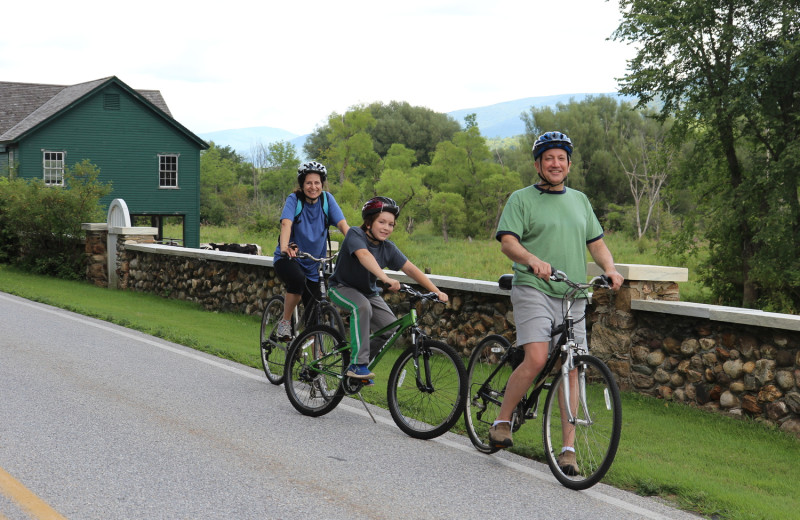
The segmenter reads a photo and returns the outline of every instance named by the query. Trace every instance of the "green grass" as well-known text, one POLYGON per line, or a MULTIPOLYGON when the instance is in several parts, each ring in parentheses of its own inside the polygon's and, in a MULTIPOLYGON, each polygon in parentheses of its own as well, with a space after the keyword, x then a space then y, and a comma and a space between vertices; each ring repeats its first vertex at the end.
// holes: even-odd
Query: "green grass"
MULTIPOLYGON (((800 478, 800 440, 761 423, 729 418, 690 407, 630 393, 623 393, 623 437, 616 459, 603 483, 647 495, 661 496, 679 507, 718 519, 743 520, 799 518, 800 498, 796 488, 800 478)), ((258 348, 259 320, 254 317, 205 311, 200 306, 146 294, 101 289, 82 282, 73 282, 27 274, 0 264, 0 290, 132 328, 254 367, 261 368, 258 348)), ((385 406, 385 383, 394 360, 388 356, 376 366, 377 384, 363 393, 366 399, 385 406)), ((532 446, 541 446, 541 421, 535 420, 525 425, 517 435, 529 435, 532 446)), ((463 422, 458 422, 456 430, 463 434, 463 422)))
MULTIPOLYGON (((511 272, 511 261, 501 253, 499 244, 494 238, 451 239, 445 244, 429 223, 418 225, 416 232, 411 235, 397 229, 392 238, 411 261, 421 269, 433 274, 490 281, 496 281, 500 275, 511 272)), ((710 291, 698 281, 697 266, 702 258, 693 257, 686 266, 665 254, 659 244, 646 239, 636 241, 617 233, 606 235, 605 240, 617 263, 687 267, 689 272, 689 281, 680 283, 680 297, 683 302, 711 303, 710 291)), ((201 226, 201 242, 216 242, 255 243, 260 244, 264 255, 271 256, 277 242, 277 235, 268 235, 253 233, 235 227, 201 226)), ((165 225, 165 236, 179 236, 178 228, 173 229, 165 225)), ((332 240, 339 240, 343 238, 339 232, 332 232, 332 240)))

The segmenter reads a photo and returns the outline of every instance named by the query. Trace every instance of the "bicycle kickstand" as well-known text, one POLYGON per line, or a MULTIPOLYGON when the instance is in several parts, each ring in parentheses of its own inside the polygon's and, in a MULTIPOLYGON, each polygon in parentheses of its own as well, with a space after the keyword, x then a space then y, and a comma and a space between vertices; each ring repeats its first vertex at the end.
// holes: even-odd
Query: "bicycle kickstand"
POLYGON ((360 390, 357 394, 363 405, 365 409, 375 424, 377 424, 377 421, 374 416, 369 409, 366 402, 365 401, 362 396, 360 390))

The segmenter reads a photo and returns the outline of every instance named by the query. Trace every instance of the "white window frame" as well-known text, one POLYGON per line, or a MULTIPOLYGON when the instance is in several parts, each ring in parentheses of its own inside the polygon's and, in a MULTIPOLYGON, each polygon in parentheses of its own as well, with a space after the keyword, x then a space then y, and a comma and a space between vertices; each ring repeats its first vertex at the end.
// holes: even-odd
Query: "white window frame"
POLYGON ((159 166, 159 176, 158 180, 159 184, 159 189, 179 189, 178 178, 178 164, 179 154, 158 154, 159 166))
POLYGON ((46 186, 64 186, 64 169, 66 152, 62 151, 43 150, 43 180, 46 186))

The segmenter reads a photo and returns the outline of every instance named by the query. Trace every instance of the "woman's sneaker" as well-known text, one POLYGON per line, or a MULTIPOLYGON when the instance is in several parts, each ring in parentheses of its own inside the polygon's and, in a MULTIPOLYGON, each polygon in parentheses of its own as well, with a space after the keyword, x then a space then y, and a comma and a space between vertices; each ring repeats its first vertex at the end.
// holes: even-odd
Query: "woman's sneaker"
POLYGON ((275 334, 277 339, 280 341, 287 341, 291 339, 292 333, 291 322, 288 320, 280 319, 277 325, 275 334))
POLYGON ((375 378, 375 374, 368 369, 366 364, 351 364, 348 368, 346 374, 349 377, 366 380, 375 378))

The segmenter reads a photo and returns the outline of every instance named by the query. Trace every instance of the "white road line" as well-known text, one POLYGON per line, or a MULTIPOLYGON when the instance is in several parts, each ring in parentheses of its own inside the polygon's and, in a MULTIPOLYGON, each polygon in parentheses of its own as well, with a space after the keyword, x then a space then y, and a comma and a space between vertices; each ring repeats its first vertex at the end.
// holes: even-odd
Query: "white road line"
MULTIPOLYGON (((57 308, 51 308, 44 304, 33 302, 16 300, 0 294, 0 298, 79 322, 84 323, 90 326, 190 358, 253 380, 266 381, 265 376, 259 375, 177 348, 124 331, 117 328, 94 322, 82 316, 69 314, 70 311, 57 308)), ((661 514, 638 506, 595 490, 589 489, 581 492, 590 496, 596 500, 618 508, 623 509, 653 520, 670 520, 670 518, 661 514)), ((495 461, 510 468, 538 479, 552 483, 554 479, 551 474, 499 457, 495 457, 495 461)), ((463 452, 483 456, 480 452, 470 447, 459 444, 443 438, 435 438, 434 441, 463 452)), ((369 417, 368 413, 364 410, 347 404, 342 404, 337 407, 353 414, 369 417)), ((381 416, 374 416, 378 422, 389 426, 396 427, 393 421, 381 416)))

